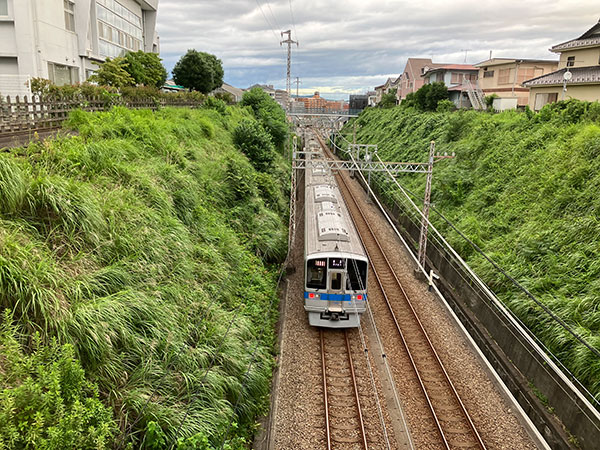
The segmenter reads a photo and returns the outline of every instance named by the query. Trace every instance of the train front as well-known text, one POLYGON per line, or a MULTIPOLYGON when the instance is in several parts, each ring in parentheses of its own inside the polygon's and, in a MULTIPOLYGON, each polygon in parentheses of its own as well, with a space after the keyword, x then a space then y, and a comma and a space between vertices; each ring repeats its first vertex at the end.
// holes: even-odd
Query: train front
POLYGON ((305 264, 305 278, 304 305, 308 315, 310 326, 316 326, 334 328, 359 327, 360 316, 366 309, 367 291, 366 287, 368 266, 366 257, 335 252, 321 254, 317 257, 307 257, 305 264))

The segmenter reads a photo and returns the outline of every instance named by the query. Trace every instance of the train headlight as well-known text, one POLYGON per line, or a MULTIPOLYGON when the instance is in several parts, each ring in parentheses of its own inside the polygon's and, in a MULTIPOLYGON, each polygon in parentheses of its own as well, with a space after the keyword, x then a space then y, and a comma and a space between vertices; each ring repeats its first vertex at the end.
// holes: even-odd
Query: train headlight
POLYGON ((309 292, 308 297, 312 299, 313 297, 314 299, 315 295, 314 293, 310 293, 309 292))
POLYGON ((356 298, 358 300, 363 300, 363 295, 357 295, 356 298))

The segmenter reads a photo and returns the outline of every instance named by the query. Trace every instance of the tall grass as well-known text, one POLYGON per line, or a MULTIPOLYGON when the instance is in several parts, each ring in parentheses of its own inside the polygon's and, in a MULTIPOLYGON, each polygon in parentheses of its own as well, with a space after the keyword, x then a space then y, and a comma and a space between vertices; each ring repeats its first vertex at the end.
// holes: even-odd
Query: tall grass
POLYGON ((113 410, 110 426, 120 430, 112 446, 127 443, 150 448, 173 438, 178 427, 181 440, 219 443, 232 421, 237 424, 227 441, 242 442, 253 433, 255 416, 265 408, 272 363, 273 336, 269 332, 258 342, 258 332, 267 319, 271 328, 278 317, 267 309, 275 293, 275 273, 286 252, 285 165, 278 155, 271 173, 258 175, 246 157, 233 147, 231 133, 241 121, 255 120, 244 109, 228 108, 223 114, 213 110, 189 110, 131 111, 118 107, 109 112, 94 114, 75 112, 67 125, 79 131, 79 137, 67 137, 15 150, 0 157, 0 294, 2 308, 11 310, 24 337, 39 329, 45 346, 55 337, 71 346, 89 381, 98 386, 100 399, 113 410), (259 357, 246 378, 246 372, 254 347, 259 357), (241 193, 240 181, 249 183, 241 193))
MULTIPOLYGON (((456 159, 435 164, 432 202, 472 240, 591 344, 600 350, 600 212, 600 125, 598 121, 600 105, 567 102, 554 105, 537 114, 510 111, 492 115, 469 111, 450 113, 418 113, 411 109, 367 110, 358 119, 358 140, 362 143, 378 144, 382 160, 426 161, 429 140, 434 139, 439 152, 456 152, 456 159)), ((523 295, 440 219, 432 213, 432 219, 470 264, 508 305, 596 396, 600 396, 600 359, 565 331, 527 297, 523 295)), ((422 175, 407 175, 399 181, 418 195, 414 200, 421 201, 425 183, 422 175)), ((349 139, 353 130, 351 123, 344 132, 349 139)), ((393 196, 393 188, 388 186, 383 189, 393 196)))

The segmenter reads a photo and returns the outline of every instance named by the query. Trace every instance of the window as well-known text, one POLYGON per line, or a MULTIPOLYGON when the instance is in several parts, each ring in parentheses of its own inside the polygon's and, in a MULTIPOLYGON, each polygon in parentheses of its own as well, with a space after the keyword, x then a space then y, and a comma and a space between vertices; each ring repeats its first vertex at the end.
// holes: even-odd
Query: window
POLYGON ((521 84, 527 80, 528 80, 535 77, 535 68, 519 68, 519 69, 517 77, 517 84, 521 84))
POLYGON ((8 0, 0 0, 0 16, 8 16, 8 0))
POLYGON ((332 291, 337 291, 341 290, 342 286, 342 273, 338 272, 332 272, 331 275, 331 283, 330 287, 332 291))
POLYGON ((569 56, 571 57, 567 57, 567 60, 566 67, 573 67, 575 64, 575 56, 569 56))
POLYGON ((451 84, 460 84, 462 83, 464 78, 464 74, 462 73, 458 73, 452 72, 451 75, 451 84))
POLYGON ((307 288, 316 289, 326 289, 326 277, 327 263, 326 259, 316 259, 307 261, 306 278, 306 284, 307 288))
POLYGON ((498 84, 510 84, 511 80, 510 79, 510 75, 511 69, 500 69, 499 71, 498 84))
POLYGON ((349 284, 349 288, 356 291, 361 290, 366 290, 367 274, 367 263, 364 261, 348 259, 348 266, 347 271, 348 275, 347 284, 349 284))
POLYGON ((442 82, 444 81, 444 77, 443 73, 439 72, 437 75, 437 79, 436 77, 437 82, 442 82))
POLYGON ((75 32, 74 5, 70 0, 64 0, 64 8, 65 24, 65 28, 69 31, 75 32))
POLYGON ((535 102, 534 109, 537 111, 541 110, 543 106, 547 105, 545 104, 556 102, 558 98, 558 93, 538 93, 535 97, 535 102))
POLYGON ((485 70, 483 76, 485 78, 492 78, 494 75, 494 71, 492 70, 485 70))
POLYGON ((73 84, 79 82, 79 73, 77 67, 72 67, 59 64, 52 63, 48 63, 48 67, 49 79, 55 84, 59 86, 73 84))

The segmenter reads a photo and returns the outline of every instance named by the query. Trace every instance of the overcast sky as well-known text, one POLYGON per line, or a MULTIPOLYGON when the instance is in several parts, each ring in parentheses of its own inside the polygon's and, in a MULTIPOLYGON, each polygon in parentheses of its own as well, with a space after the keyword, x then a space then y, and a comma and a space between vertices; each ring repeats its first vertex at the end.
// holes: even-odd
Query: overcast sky
POLYGON ((419 0, 413 1, 391 0, 197 0, 159 0, 158 29, 161 40, 161 55, 169 72, 181 55, 191 48, 215 54, 223 61, 226 82, 243 89, 258 82, 285 89, 286 65, 286 51, 280 44, 280 31, 290 29, 300 46, 293 49, 292 76, 301 78, 300 95, 319 90, 323 96, 331 98, 347 98, 348 94, 364 92, 403 72, 407 57, 431 57, 434 62, 463 63, 476 63, 488 58, 491 50, 496 57, 559 59, 547 49, 556 44, 579 36, 600 19, 600 2, 596 0, 419 0))

